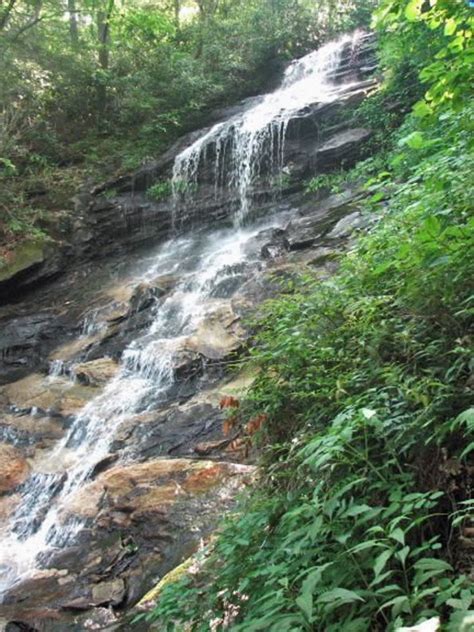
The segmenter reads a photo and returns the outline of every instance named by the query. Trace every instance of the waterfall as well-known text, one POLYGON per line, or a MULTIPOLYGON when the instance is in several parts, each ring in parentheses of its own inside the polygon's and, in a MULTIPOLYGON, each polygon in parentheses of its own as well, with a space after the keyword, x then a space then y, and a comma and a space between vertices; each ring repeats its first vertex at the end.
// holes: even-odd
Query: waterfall
MULTIPOLYGON (((90 401, 76 416, 64 438, 36 463, 36 472, 31 475, 21 490, 22 500, 10 523, 0 530, 0 596, 17 582, 33 573, 38 566, 38 558, 43 561, 51 553, 71 543, 84 524, 82 520, 69 518, 67 509, 90 476, 97 464, 109 454, 110 446, 121 424, 133 414, 155 409, 165 402, 174 384, 173 360, 183 348, 183 344, 195 331, 206 315, 215 288, 226 277, 232 277, 235 267, 249 257, 245 252, 245 246, 263 227, 255 226, 237 233, 232 230, 203 233, 170 240, 159 248, 147 270, 136 278, 136 283, 154 279, 158 275, 179 275, 181 279, 160 305, 148 330, 132 342, 123 352, 120 371, 106 386, 102 393, 90 401)), ((58 360, 52 364, 48 380, 62 379, 62 362, 58 360)), ((85 317, 84 329, 88 329, 91 318, 99 328, 98 314, 95 310, 85 317)), ((71 384, 74 378, 74 366, 71 370, 71 384)))
MULTIPOLYGON (((68 515, 68 507, 91 476, 94 469, 109 453, 111 445, 122 423, 132 415, 155 408, 167 400, 175 383, 174 362, 186 339, 196 332, 205 315, 214 288, 242 262, 258 265, 258 254, 249 254, 246 246, 263 226, 242 227, 251 209, 253 189, 258 178, 265 170, 270 178, 281 176, 284 167, 286 134, 289 121, 298 111, 310 104, 328 102, 336 98, 338 89, 331 79, 345 49, 353 38, 346 36, 291 64, 287 69, 280 87, 241 114, 215 125, 176 158, 173 171, 173 196, 177 207, 191 200, 204 166, 212 154, 212 185, 216 198, 224 188, 236 193, 238 201, 234 229, 188 234, 160 245, 145 271, 138 274, 136 282, 151 280, 160 275, 177 275, 180 280, 155 309, 153 321, 145 333, 141 332, 123 353, 119 372, 106 386, 102 393, 94 398, 76 415, 64 438, 42 456, 36 470, 20 488, 21 502, 12 519, 0 532, 0 595, 17 582, 31 575, 51 553, 72 542, 85 523, 68 515)), ((49 380, 74 380, 74 367, 59 358, 52 365, 49 380)), ((92 310, 84 318, 82 336, 102 331, 101 310, 92 310)))
POLYGON ((209 153, 213 153, 212 177, 215 196, 226 189, 235 193, 239 203, 234 218, 235 225, 240 226, 245 220, 251 207, 253 186, 264 168, 274 183, 282 176, 284 165, 286 132, 290 119, 309 104, 329 102, 336 98, 341 85, 336 85, 333 76, 339 65, 346 46, 355 44, 361 34, 357 32, 329 43, 289 65, 280 86, 275 92, 265 95, 259 103, 225 122, 216 124, 176 157, 173 168, 172 183, 174 201, 177 211, 181 205, 188 205, 199 183, 200 172, 207 164, 209 153))

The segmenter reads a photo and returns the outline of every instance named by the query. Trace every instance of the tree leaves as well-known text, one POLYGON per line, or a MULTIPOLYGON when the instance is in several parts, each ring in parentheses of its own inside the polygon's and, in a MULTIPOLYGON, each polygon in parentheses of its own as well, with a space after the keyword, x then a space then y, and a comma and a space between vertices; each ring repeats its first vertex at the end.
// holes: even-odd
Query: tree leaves
POLYGON ((422 132, 418 131, 413 131, 408 135, 399 140, 399 146, 403 146, 405 145, 413 149, 421 149, 425 147, 426 143, 425 138, 422 132))
POLYGON ((415 21, 419 19, 421 14, 421 10, 423 5, 423 0, 409 0, 405 10, 404 14, 407 20, 411 21, 415 21))

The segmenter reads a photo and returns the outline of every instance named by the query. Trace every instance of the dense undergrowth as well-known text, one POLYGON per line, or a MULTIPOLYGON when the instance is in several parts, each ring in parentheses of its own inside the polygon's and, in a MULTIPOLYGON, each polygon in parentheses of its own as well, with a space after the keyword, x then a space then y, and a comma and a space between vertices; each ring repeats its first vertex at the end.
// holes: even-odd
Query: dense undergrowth
POLYGON ((390 75, 394 64, 408 55, 429 89, 425 99, 419 100, 399 130, 386 135, 382 152, 342 178, 346 180, 370 177, 363 209, 374 226, 342 259, 339 274, 324 282, 303 277, 293 290, 265 306, 250 361, 259 371, 242 409, 245 416, 268 415, 260 437, 263 454, 260 484, 242 502, 238 513, 225 523, 197 571, 164 588, 155 609, 145 617, 161 630, 307 631, 345 632, 392 630, 439 615, 446 630, 473 630, 474 601, 469 543, 474 441, 473 381, 472 376, 473 253, 472 180, 474 104, 467 68, 472 61, 472 18, 465 3, 389 0, 380 9, 382 53, 390 75), (434 43, 431 51, 424 50, 428 39, 434 43), (431 32, 425 37, 417 37, 425 28, 431 32))

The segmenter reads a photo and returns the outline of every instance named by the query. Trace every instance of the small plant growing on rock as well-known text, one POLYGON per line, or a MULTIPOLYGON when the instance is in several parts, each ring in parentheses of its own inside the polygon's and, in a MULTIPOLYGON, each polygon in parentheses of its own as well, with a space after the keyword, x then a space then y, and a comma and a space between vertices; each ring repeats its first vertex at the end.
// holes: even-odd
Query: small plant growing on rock
POLYGON ((160 181, 148 188, 146 193, 148 198, 158 202, 162 201, 170 196, 172 192, 172 186, 170 180, 160 181))
POLYGON ((341 173, 323 174, 319 174, 307 182, 306 189, 306 193, 317 193, 325 189, 328 189, 330 193, 338 193, 342 191, 344 179, 348 176, 342 172, 341 173))

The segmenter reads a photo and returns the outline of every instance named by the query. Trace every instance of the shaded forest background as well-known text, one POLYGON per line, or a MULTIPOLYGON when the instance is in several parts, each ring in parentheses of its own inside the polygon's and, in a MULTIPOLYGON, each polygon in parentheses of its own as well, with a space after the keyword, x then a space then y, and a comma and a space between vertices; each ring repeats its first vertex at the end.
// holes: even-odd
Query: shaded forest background
POLYGON ((88 178, 98 180, 117 171, 133 169, 163 150, 170 142, 185 131, 206 123, 210 111, 271 87, 286 61, 315 48, 338 32, 368 23, 373 1, 297 0, 113 0, 4 0, 0 5, 0 61, 2 69, 0 96, 0 242, 7 246, 26 236, 47 233, 58 219, 51 212, 66 207, 79 184, 88 178))

